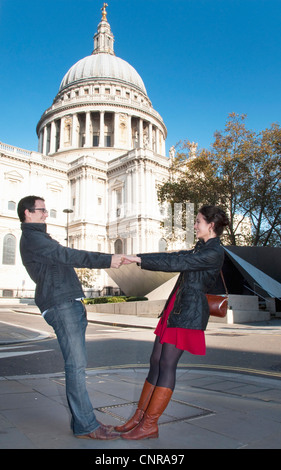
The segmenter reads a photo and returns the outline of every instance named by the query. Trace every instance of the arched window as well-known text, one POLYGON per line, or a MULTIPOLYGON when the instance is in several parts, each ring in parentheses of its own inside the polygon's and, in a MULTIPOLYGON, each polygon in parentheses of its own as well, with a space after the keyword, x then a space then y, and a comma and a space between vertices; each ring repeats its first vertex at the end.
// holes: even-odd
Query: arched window
POLYGON ((16 249, 16 238, 15 236, 11 234, 7 234, 4 238, 3 245, 3 250, 2 263, 6 265, 15 265, 16 249))
POLYGON ((13 201, 8 201, 8 210, 15 211, 16 209, 16 203, 13 201))
POLYGON ((123 252, 123 243, 121 239, 117 239, 115 242, 114 246, 115 252, 115 254, 122 254, 123 252))

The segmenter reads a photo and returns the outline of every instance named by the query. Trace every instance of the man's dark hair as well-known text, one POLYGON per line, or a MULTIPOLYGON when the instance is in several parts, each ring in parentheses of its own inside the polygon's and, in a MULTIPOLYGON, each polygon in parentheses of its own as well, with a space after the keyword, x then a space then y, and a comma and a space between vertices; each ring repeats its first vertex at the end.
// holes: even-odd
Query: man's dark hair
POLYGON ((17 208, 18 216, 21 222, 25 222, 25 210, 28 209, 31 213, 33 209, 34 211, 35 201, 38 200, 44 201, 45 200, 41 197, 35 196, 26 196, 19 201, 17 208))

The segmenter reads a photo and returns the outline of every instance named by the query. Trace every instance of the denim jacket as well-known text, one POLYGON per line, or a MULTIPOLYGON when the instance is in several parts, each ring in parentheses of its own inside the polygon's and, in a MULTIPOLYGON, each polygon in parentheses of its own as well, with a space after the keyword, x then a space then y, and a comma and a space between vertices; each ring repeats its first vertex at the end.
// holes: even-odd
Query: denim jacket
POLYGON ((84 293, 74 268, 93 268, 97 269, 110 267, 112 255, 68 248, 61 245, 46 233, 46 224, 34 223, 21 223, 22 234, 20 244, 20 250, 22 261, 29 275, 36 285, 35 296, 35 303, 42 312, 60 303, 78 298, 84 297, 84 293))
POLYGON ((173 308, 169 316, 167 326, 170 327, 178 327, 192 329, 206 329, 209 317, 209 308, 205 294, 210 292, 219 274, 223 264, 224 256, 224 249, 220 243, 220 239, 218 237, 209 239, 206 243, 200 240, 196 245, 194 250, 169 253, 140 254, 142 269, 169 272, 181 272, 175 286, 167 301, 164 310, 168 304, 173 294, 177 291, 176 297, 173 308))

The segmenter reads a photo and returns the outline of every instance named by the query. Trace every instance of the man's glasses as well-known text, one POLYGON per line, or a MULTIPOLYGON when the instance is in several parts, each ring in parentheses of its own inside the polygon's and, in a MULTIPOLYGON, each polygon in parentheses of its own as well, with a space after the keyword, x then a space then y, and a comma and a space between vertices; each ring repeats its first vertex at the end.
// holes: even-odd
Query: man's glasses
POLYGON ((36 210, 40 211, 45 214, 46 212, 47 214, 48 210, 44 208, 35 208, 30 211, 31 212, 35 212, 36 210))

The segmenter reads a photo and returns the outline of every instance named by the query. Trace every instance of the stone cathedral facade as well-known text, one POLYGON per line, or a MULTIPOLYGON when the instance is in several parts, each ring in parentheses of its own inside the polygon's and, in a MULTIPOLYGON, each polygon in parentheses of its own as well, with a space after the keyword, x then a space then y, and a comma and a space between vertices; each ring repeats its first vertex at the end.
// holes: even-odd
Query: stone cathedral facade
MULTIPOLYGON (((44 198, 49 211, 48 232, 62 244, 75 248, 113 253, 134 253, 161 250, 163 243, 160 223, 162 218, 157 198, 157 185, 169 177, 169 160, 166 156, 165 145, 167 130, 162 118, 153 107, 141 77, 129 63, 114 54, 114 38, 107 18, 106 3, 102 10, 102 17, 95 35, 93 53, 73 65, 62 79, 61 84, 52 104, 42 115, 37 125, 38 153, 25 150, 0 142, 0 184, 1 188, 0 205, 0 296, 16 296, 33 289, 33 285, 22 266, 18 247, 21 232, 16 210, 19 199, 29 194, 34 194, 44 198)), ((95 289, 101 289, 114 284, 104 271, 96 272, 95 289)))

